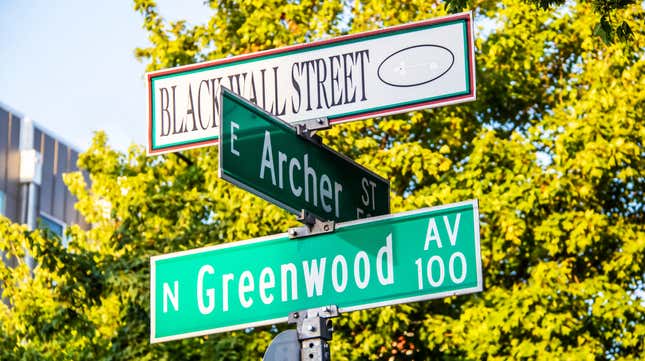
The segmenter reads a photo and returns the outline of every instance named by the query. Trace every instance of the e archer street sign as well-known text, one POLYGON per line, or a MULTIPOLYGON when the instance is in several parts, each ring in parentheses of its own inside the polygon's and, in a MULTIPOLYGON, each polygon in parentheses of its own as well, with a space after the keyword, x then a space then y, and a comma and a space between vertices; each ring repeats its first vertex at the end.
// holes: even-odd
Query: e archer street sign
POLYGON ((219 177, 297 214, 303 209, 323 220, 342 222, 389 213, 389 182, 343 155, 298 134, 291 126, 227 89, 222 88, 219 153, 219 177))
POLYGON ((151 261, 151 343, 160 342, 284 322, 291 312, 333 305, 345 312, 483 291, 479 230, 479 214, 476 200, 338 224, 337 231, 294 240, 283 234, 153 257, 151 261))
POLYGON ((326 117, 333 123, 343 122, 475 100, 475 83, 472 17, 469 12, 445 17, 271 50, 147 73, 148 109, 148 154, 157 154, 208 145, 216 142, 219 135, 220 106, 218 101, 220 88, 228 88, 288 123, 310 119, 326 117))

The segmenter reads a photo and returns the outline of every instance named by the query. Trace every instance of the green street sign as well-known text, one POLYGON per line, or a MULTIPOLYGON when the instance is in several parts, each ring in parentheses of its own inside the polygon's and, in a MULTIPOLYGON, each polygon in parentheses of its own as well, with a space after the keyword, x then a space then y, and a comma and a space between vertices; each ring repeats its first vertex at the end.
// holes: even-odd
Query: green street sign
POLYGON ((282 207, 297 215, 304 209, 321 219, 342 222, 389 213, 389 182, 343 155, 297 134, 294 128, 260 108, 223 87, 220 101, 222 105, 219 150, 219 174, 221 178, 282 207))
POLYGON ((333 305, 345 312, 483 291, 479 233, 479 220, 477 200, 338 224, 337 231, 294 240, 283 234, 152 257, 151 262, 151 343, 159 342, 286 322, 290 312, 333 305))

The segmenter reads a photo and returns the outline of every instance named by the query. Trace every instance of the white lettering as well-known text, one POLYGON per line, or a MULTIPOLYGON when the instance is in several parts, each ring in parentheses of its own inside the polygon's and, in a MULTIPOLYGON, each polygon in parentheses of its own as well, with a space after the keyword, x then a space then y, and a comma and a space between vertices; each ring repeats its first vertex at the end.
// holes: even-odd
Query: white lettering
POLYGON ((436 223, 434 217, 429 220, 428 226, 424 248, 424 250, 428 250, 430 242, 431 241, 436 241, 438 249, 442 248, 442 245, 437 228, 436 223))
POLYGON ((163 313, 167 313, 168 309, 168 301, 169 299, 175 311, 179 311, 178 308, 178 300, 179 296, 178 289, 179 286, 178 281, 173 282, 174 293, 169 287, 168 283, 163 282, 163 313))
POLYGON ((328 204, 326 200, 331 199, 332 195, 331 182, 329 177, 325 174, 323 174, 320 179, 320 197, 322 206, 325 212, 331 212, 332 208, 331 204, 328 204))
POLYGON ((467 266, 465 256, 460 252, 455 252, 451 257, 449 261, 449 272, 451 280, 455 283, 458 284, 462 283, 465 279, 467 274, 467 266), (460 259, 462 266, 462 272, 459 278, 455 276, 454 262, 456 258, 460 259))
POLYGON ((379 282, 383 285, 393 284, 394 282, 393 262, 392 239, 392 234, 390 233, 386 238, 386 246, 381 247, 377 255, 376 264, 376 269, 379 282), (386 261, 387 265, 387 277, 384 276, 383 267, 383 257, 387 257, 386 261))
POLYGON ((263 146, 262 159, 261 167, 260 172, 260 179, 264 179, 264 172, 265 168, 269 169, 271 173, 272 184, 275 186, 276 185, 276 181, 272 150, 272 148, 270 136, 270 132, 265 130, 265 134, 263 146))
POLYGON ((278 181, 280 189, 284 189, 283 174, 283 164, 286 163, 287 159, 287 155, 279 151, 278 154, 278 161, 279 165, 278 172, 278 181))
POLYGON ((348 271, 347 264, 345 258, 341 255, 337 255, 334 259, 332 263, 332 283, 335 290, 340 293, 344 291, 346 287, 348 278, 348 271), (341 275, 342 281, 339 282, 338 269, 338 265, 342 266, 341 267, 341 275))
POLYGON ((285 264, 281 265, 281 283, 282 287, 281 300, 285 303, 288 299, 287 284, 287 273, 290 273, 291 283, 291 300, 298 300, 297 285, 297 281, 296 268, 293 263, 288 263, 290 264, 285 264))
POLYGON ((231 133, 230 148, 231 153, 237 156, 241 156, 240 155, 239 151, 235 149, 234 145, 234 141, 238 138, 237 137, 234 132, 236 130, 234 129, 239 129, 239 125, 237 123, 233 122, 231 122, 231 133))
POLYGON ((229 282, 233 280, 234 279, 234 275, 230 273, 228 274, 224 274, 222 277, 222 305, 223 311, 228 311, 229 309, 228 298, 229 282))
POLYGON ((298 186, 299 187, 295 187, 294 182, 293 168, 296 167, 300 170, 302 169, 300 163, 297 158, 292 158, 289 165, 289 177, 290 187, 293 195, 297 197, 301 195, 302 191, 302 187, 298 186))
POLYGON ((270 289, 275 287, 275 276, 273 270, 269 267, 265 267, 260 274, 260 280, 259 289, 261 301, 265 304, 269 304, 273 302, 274 297, 271 293, 267 296, 266 290, 270 289))
POLYGON ((368 181, 366 178, 362 178, 361 180, 362 190, 363 188, 363 193, 361 196, 361 200, 364 206, 368 206, 369 204, 369 194, 367 189, 368 181))
POLYGON ((250 307, 253 303, 253 299, 250 297, 246 298, 246 293, 254 291, 254 280, 252 275, 250 271, 246 270, 241 274, 238 285, 238 293, 240 304, 245 308, 250 307))
POLYGON ((339 217, 339 202, 340 196, 339 198, 340 191, 341 193, 343 189, 342 185, 336 182, 334 182, 335 206, 335 213, 336 217, 339 217))
POLYGON ((418 289, 421 290, 423 289, 423 284, 422 265, 423 262, 422 262, 421 258, 418 258, 415 262, 415 263, 417 266, 417 273, 418 285, 418 289))
POLYGON ((460 218, 460 213, 457 213, 454 226, 453 228, 450 227, 449 220, 447 216, 443 216, 445 226, 450 240, 451 246, 455 246, 456 242, 459 224, 460 218))
POLYGON ((311 268, 307 262, 308 261, 303 261, 304 275, 306 288, 308 297, 313 297, 314 288, 317 296, 321 296, 323 291, 324 277, 324 271, 326 262, 326 258, 324 257, 320 259, 320 267, 315 259, 311 261, 311 268))
POLYGON ((198 273, 197 284, 197 293, 198 307, 201 314, 210 314, 213 310, 215 306, 215 292, 213 288, 206 289, 206 295, 208 299, 207 304, 204 303, 203 291, 203 287, 204 277, 206 273, 210 274, 214 274, 214 268, 210 265, 205 265, 200 268, 198 273))
POLYGON ((436 255, 430 258, 427 265, 427 274, 428 280, 431 286, 436 287, 441 286, 444 280, 444 264, 442 258, 436 255), (435 281, 433 277, 432 266, 435 261, 439 266, 439 279, 435 281))
POLYGON ((309 167, 309 159, 308 154, 304 154, 304 177, 305 199, 306 202, 310 202, 309 191, 310 187, 309 186, 309 179, 311 176, 312 182, 312 186, 311 188, 313 192, 313 196, 312 198, 314 206, 317 206, 317 201, 318 197, 317 192, 317 176, 315 170, 311 167, 309 167))
POLYGON ((361 251, 357 253, 354 262, 354 278, 357 285, 360 289, 366 288, 369 282, 370 276, 370 266, 368 257, 367 252, 361 251), (360 268, 361 259, 363 264, 364 270, 364 277, 362 280, 360 277, 360 273, 359 266, 360 268))
POLYGON ((363 188, 363 193, 361 196, 361 200, 364 206, 369 206, 370 202, 370 195, 367 187, 370 186, 371 190, 371 196, 372 210, 375 210, 375 191, 376 183, 373 181, 369 180, 365 178, 362 178, 361 180, 362 190, 363 188))

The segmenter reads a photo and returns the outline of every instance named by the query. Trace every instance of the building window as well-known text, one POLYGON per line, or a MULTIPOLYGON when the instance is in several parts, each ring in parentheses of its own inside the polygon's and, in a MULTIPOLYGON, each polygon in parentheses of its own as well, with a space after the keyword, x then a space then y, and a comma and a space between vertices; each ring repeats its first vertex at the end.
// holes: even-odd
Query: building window
POLYGON ((65 236, 65 231, 66 225, 62 222, 48 215, 41 213, 39 219, 38 223, 40 228, 47 229, 51 231, 60 237, 63 245, 66 249, 70 240, 65 236))
POLYGON ((5 215, 5 205, 6 199, 5 195, 3 191, 0 191, 0 215, 5 215))

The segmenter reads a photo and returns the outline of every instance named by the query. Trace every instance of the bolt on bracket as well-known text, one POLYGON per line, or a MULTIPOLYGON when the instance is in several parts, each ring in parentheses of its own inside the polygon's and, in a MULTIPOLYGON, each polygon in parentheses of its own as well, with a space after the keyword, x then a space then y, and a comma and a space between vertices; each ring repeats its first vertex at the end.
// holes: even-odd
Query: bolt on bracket
POLYGON ((335 221, 323 221, 317 218, 313 215, 305 210, 301 210, 301 213, 297 220, 303 223, 303 226, 291 228, 288 230, 288 234, 291 239, 294 239, 314 235, 335 232, 335 221))
POLYGON ((332 126, 330 126, 328 118, 324 117, 316 118, 295 122, 291 124, 295 129, 298 135, 307 139, 317 144, 322 144, 322 139, 315 133, 319 130, 329 129, 332 126))

